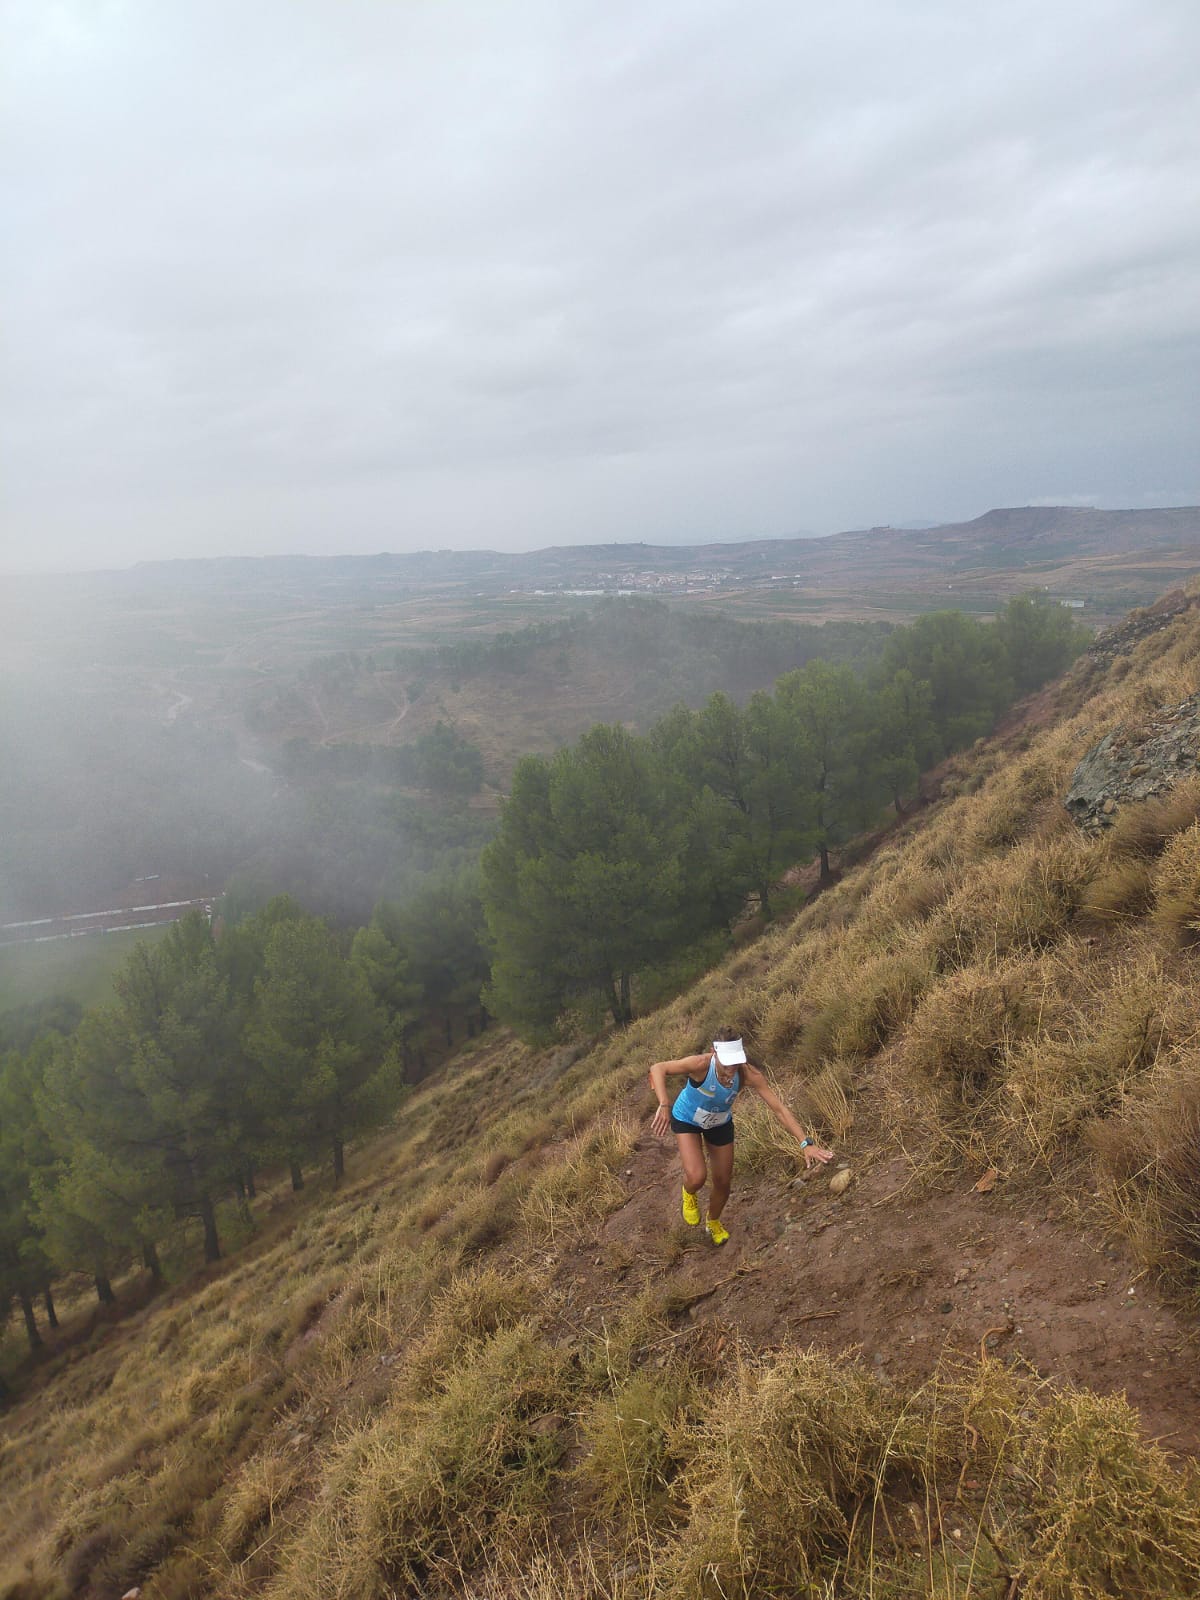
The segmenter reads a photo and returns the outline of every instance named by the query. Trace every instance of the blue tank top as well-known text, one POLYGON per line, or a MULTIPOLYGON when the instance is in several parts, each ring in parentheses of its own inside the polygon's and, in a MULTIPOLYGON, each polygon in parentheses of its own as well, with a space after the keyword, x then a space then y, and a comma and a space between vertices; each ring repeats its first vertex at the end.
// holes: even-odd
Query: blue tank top
POLYGON ((735 1074, 731 1085, 727 1087, 719 1081, 716 1071, 716 1059, 714 1054, 710 1059, 708 1071, 703 1083, 697 1085, 689 1078, 672 1106, 672 1114, 677 1120, 690 1123, 699 1128, 711 1129, 731 1121, 733 1103, 742 1086, 740 1070, 735 1074))

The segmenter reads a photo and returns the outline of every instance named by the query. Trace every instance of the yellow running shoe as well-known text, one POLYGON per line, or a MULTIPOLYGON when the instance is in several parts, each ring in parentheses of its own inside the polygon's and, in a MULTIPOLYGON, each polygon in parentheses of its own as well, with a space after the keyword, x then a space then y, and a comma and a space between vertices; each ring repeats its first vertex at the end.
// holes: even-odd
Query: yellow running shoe
POLYGON ((697 1197, 684 1187, 682 1191, 682 1214, 684 1222, 692 1226, 698 1225, 700 1219, 700 1215, 697 1197))
POLYGON ((706 1216, 706 1228, 714 1245, 722 1245, 729 1239, 730 1235, 719 1219, 714 1219, 706 1216))

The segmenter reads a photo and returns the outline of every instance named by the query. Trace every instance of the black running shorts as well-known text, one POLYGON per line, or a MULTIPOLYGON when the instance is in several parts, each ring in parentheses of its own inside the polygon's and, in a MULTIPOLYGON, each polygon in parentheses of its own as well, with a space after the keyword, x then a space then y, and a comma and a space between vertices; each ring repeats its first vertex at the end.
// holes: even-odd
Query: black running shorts
POLYGON ((707 1144, 715 1146, 723 1146, 734 1143, 734 1123, 732 1119, 713 1128, 705 1129, 692 1123, 681 1120, 672 1115, 671 1120, 672 1131, 676 1133, 688 1133, 701 1135, 707 1144))

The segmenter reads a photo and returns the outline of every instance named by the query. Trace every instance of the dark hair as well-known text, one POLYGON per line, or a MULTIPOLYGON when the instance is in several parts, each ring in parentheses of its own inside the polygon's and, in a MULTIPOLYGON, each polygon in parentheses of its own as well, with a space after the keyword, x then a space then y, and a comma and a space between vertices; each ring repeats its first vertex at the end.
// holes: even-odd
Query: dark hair
POLYGON ((736 1041, 742 1038, 742 1030, 736 1026, 728 1025, 715 1031, 712 1037, 712 1042, 736 1041))

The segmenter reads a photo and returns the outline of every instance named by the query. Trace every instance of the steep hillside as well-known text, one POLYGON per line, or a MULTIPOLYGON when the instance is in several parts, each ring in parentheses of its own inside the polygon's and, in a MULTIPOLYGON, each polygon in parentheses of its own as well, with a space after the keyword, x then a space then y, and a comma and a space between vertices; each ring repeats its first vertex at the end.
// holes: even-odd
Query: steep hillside
POLYGON ((8 1600, 117 1596, 138 1583, 145 1597, 606 1596, 613 1600, 734 1596, 1080 1600, 1092 1596, 1186 1597, 1200 1592, 1200 1395, 1196 1319, 1200 1226, 1200 1050, 1194 1018, 1200 920, 1200 789, 1189 779, 1166 800, 1129 808, 1097 839, 1077 831, 1060 804, 1076 762, 1111 728, 1200 692, 1200 612, 1192 605, 1134 625, 937 777, 940 798, 786 926, 778 924, 685 995, 621 1033, 537 1054, 506 1035, 487 1035, 409 1099, 388 1137, 359 1152, 341 1193, 266 1201, 257 1239, 237 1256, 28 1371, 3 1421, 0 1471, 11 1549, 0 1576, 8 1600), (732 1018, 787 1099, 832 1142, 852 1181, 838 1198, 759 1110, 738 1111, 738 1171, 723 1250, 680 1224, 675 1158, 648 1133, 647 1063, 695 1049, 732 1018))

